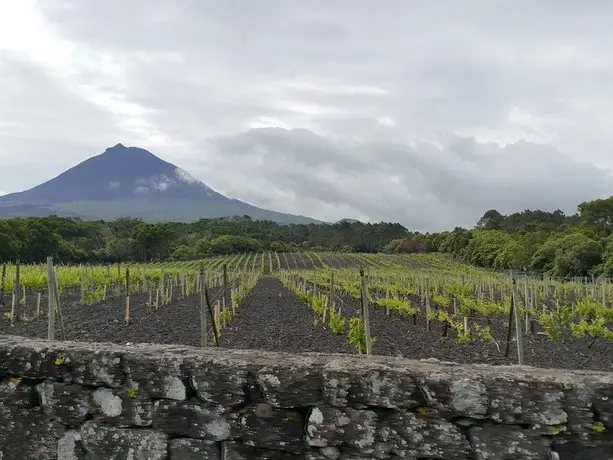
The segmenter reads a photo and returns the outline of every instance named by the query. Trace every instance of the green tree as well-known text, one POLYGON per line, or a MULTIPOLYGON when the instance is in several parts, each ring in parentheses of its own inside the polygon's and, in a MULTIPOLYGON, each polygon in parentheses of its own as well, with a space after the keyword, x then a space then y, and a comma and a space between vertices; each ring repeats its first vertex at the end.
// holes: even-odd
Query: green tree
POLYGON ((168 257, 170 253, 170 244, 173 236, 170 228, 166 226, 162 225, 140 223, 132 232, 132 239, 136 252, 142 260, 151 260, 162 259, 168 257))
POLYGON ((473 235, 471 231, 457 226, 452 232, 447 232, 445 236, 440 243, 439 248, 440 251, 450 253, 456 256, 461 256, 465 255, 465 252, 473 235))
POLYGON ((588 227, 594 229, 603 234, 608 235, 612 233, 613 229, 613 197, 605 199, 599 199, 587 202, 583 202, 578 205, 578 209, 582 223, 588 227))
POLYGON ((586 276, 601 263, 602 257, 602 248, 598 241, 596 241, 579 231, 567 234, 552 234, 548 240, 535 252, 531 262, 532 268, 544 271, 554 276, 560 277, 575 276, 586 276))
POLYGON ((478 266, 504 268, 496 265, 497 258, 507 247, 513 243, 512 236, 500 230, 476 230, 472 232, 472 236, 464 252, 468 261, 478 266))
POLYGON ((181 246, 178 246, 173 250, 171 255, 171 259, 176 260, 183 260, 188 258, 191 257, 191 253, 190 248, 184 245, 179 245, 181 246))
POLYGON ((492 209, 487 211, 478 221, 476 227, 480 229, 491 230, 501 230, 503 227, 504 217, 501 213, 496 210, 492 209))

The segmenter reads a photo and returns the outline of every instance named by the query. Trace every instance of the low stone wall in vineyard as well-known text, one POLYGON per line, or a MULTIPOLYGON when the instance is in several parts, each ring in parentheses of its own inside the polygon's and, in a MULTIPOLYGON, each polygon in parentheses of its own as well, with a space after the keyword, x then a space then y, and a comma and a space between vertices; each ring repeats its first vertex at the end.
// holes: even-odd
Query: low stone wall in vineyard
POLYGON ((596 460, 613 458, 613 373, 538 370, 527 367, 466 366, 432 361, 415 361, 397 358, 315 354, 295 355, 248 350, 204 349, 157 345, 125 346, 34 340, 0 335, 0 460, 90 459, 175 460, 192 459, 449 459, 530 459, 596 460))

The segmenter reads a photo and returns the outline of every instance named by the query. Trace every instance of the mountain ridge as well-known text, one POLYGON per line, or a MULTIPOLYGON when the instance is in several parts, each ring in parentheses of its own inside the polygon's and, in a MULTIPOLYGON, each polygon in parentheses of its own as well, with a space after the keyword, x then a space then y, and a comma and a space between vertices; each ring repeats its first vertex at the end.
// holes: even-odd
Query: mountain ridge
POLYGON ((269 220, 284 224, 295 223, 323 223, 315 219, 264 209, 242 201, 224 196, 176 165, 162 159, 147 150, 137 147, 127 147, 119 143, 99 154, 88 158, 47 181, 29 189, 0 196, 0 218, 33 216, 37 217, 54 214, 77 217, 88 220, 136 217, 155 222, 166 221, 188 222, 204 218, 230 217, 247 215, 256 220, 269 220))

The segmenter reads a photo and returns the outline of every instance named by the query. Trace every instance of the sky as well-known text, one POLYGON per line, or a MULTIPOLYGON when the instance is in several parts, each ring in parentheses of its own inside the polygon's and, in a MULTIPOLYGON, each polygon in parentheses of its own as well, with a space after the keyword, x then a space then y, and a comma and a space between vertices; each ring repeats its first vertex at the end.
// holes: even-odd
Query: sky
POLYGON ((606 0, 484 0, 412 2, 401 0, 254 1, 250 0, 105 0, 0 0, 0 194, 22 190, 40 183, 117 143, 145 148, 184 169, 220 193, 266 208, 332 221, 347 217, 370 221, 395 221, 413 230, 434 231, 461 226, 472 227, 483 213, 492 208, 504 213, 536 208, 574 213, 579 202, 613 195, 613 57, 611 53, 613 2, 606 0))

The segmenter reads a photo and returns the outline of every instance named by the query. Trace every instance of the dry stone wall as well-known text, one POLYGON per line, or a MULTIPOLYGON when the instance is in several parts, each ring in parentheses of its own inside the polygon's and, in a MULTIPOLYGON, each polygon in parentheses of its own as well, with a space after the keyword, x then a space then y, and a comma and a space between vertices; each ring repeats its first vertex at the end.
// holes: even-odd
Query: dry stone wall
POLYGON ((0 335, 0 460, 93 459, 99 460, 276 459, 383 459, 574 460, 613 460, 613 373, 539 370, 527 367, 468 366, 432 361, 415 361, 397 358, 315 354, 295 355, 247 350, 205 349, 156 345, 124 346, 36 340, 0 335))

